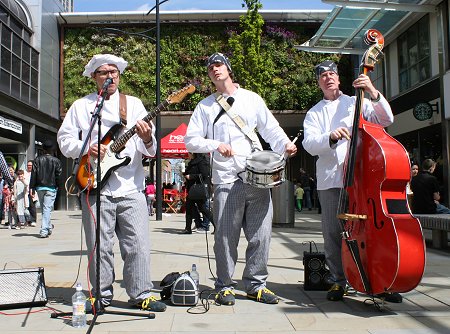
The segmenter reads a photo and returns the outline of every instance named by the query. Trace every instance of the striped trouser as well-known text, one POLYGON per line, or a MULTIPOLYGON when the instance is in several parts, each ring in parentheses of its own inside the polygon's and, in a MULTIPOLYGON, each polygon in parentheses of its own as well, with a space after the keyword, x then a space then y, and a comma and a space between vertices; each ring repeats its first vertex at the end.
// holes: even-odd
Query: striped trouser
POLYGON ((272 227, 273 208, 269 189, 258 189, 239 180, 229 184, 216 185, 214 191, 214 203, 213 208, 216 227, 214 236, 215 240, 214 250, 216 259, 217 277, 215 284, 217 291, 226 288, 231 288, 237 284, 232 278, 234 273, 238 255, 237 249, 242 228, 248 244, 245 255, 246 262, 242 278, 247 293, 253 293, 265 286, 268 275, 267 265, 268 261, 272 227))
POLYGON ((342 228, 337 215, 339 203, 340 190, 338 187, 325 190, 319 190, 318 193, 322 210, 321 214, 322 220, 322 230, 324 241, 324 246, 326 261, 333 278, 334 282, 342 286, 345 286, 347 281, 344 274, 341 255, 342 239, 342 228))
MULTIPOLYGON (((113 298, 113 284, 115 279, 113 246, 115 233, 119 241, 121 256, 124 262, 123 269, 123 279, 126 291, 130 298, 129 302, 133 304, 148 297, 153 286, 150 276, 150 253, 149 224, 146 200, 143 193, 134 193, 124 197, 116 198, 102 195, 100 199, 101 203, 100 218, 100 241, 100 294, 106 304, 113 298)), ((96 217, 96 195, 89 196, 90 209, 86 202, 86 195, 82 194, 81 202, 83 215, 83 222, 86 238, 88 253, 93 258, 90 262, 89 275, 91 284, 94 290, 96 289, 96 252, 92 253, 95 248, 96 226, 92 216, 96 217)))

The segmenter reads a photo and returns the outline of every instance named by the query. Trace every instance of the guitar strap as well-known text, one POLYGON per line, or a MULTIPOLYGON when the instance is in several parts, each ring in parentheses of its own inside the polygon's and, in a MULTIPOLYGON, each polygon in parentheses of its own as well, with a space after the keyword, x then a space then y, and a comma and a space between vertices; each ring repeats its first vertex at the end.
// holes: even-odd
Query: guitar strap
POLYGON ((119 93, 119 103, 120 119, 121 125, 124 127, 126 127, 127 123, 127 108, 126 95, 122 93, 119 93))
POLYGON ((230 105, 222 95, 217 92, 215 94, 216 100, 219 104, 226 112, 227 114, 250 140, 252 143, 253 150, 257 150, 262 151, 262 146, 259 140, 254 128, 250 128, 238 114, 233 110, 232 111, 230 105))

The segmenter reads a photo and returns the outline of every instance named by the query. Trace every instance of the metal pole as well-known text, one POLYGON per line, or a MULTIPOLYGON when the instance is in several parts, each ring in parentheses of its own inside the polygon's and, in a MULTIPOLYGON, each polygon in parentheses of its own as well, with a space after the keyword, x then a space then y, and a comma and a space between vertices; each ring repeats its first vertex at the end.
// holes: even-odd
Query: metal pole
MULTIPOLYGON (((162 189, 161 176, 162 172, 161 159, 161 117, 159 113, 156 117, 156 138, 157 142, 156 163, 156 178, 155 182, 156 186, 156 220, 158 221, 162 220, 162 189)), ((159 8, 160 0, 155 0, 156 14, 156 105, 160 105, 160 25, 159 8)))

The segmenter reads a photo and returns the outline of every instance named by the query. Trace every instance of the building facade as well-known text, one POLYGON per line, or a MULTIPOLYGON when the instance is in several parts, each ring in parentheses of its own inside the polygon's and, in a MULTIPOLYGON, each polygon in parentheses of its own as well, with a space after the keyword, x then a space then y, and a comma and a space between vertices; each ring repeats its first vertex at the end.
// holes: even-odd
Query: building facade
MULTIPOLYGON (((59 49, 60 45, 59 30, 55 13, 59 13, 64 10, 61 1, 53 0, 40 1, 36 0, 0 0, 0 27, 1 39, 0 62, 0 149, 6 157, 7 161, 16 169, 25 169, 27 160, 34 159, 40 152, 45 139, 56 140, 56 132, 60 125, 59 108, 60 88, 59 84, 60 70, 59 49)), ((66 207, 66 196, 58 196, 56 207, 66 207)))

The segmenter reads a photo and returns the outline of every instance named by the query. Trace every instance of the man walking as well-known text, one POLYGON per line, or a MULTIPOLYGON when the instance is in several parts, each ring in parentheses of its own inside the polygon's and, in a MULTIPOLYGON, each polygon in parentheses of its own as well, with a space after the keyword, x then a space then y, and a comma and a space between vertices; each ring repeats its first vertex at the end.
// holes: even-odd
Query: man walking
POLYGON ((43 146, 44 154, 35 159, 31 173, 30 187, 32 196, 37 192, 41 208, 42 218, 40 233, 40 238, 47 238, 52 234, 53 224, 51 224, 51 213, 54 207, 54 203, 56 198, 59 183, 62 172, 62 168, 61 161, 53 155, 57 146, 50 140, 45 140, 43 146))

